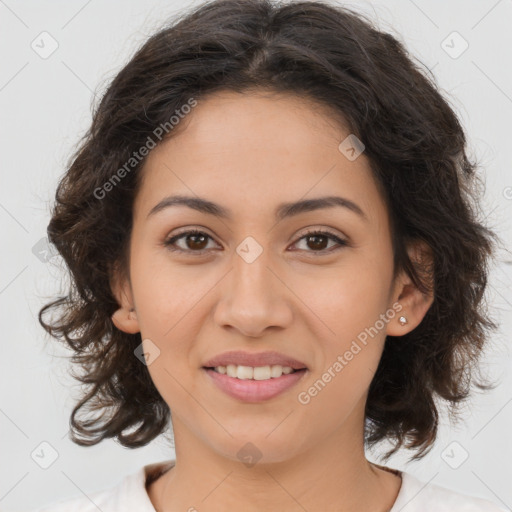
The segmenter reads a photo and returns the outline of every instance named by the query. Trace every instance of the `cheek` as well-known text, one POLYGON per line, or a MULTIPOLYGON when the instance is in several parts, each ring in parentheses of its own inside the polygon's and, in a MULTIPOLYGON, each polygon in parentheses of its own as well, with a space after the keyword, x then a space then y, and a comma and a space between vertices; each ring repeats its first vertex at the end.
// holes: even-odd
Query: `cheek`
POLYGON ((311 314, 324 325, 322 337, 336 345, 342 346, 352 338, 356 337, 362 330, 375 324, 380 314, 385 312, 387 305, 391 276, 391 270, 384 259, 377 261, 371 257, 366 257, 363 253, 355 251, 342 260, 340 264, 327 269, 318 268, 308 273, 289 277, 293 280, 293 288, 299 297, 304 297, 304 302, 309 310, 308 317, 313 318, 311 314))
POLYGON ((209 279, 198 279, 199 266, 179 266, 173 263, 163 254, 154 255, 149 253, 145 254, 141 253, 132 261, 132 287, 136 302, 139 319, 139 325, 143 336, 153 337, 163 340, 173 336, 181 320, 192 314, 194 306, 207 292, 209 288, 209 279))
POLYGON ((200 330, 205 317, 211 307, 208 303, 208 294, 218 281, 218 276, 213 272, 205 273, 199 265, 179 266, 159 251, 157 254, 139 252, 132 260, 132 287, 136 302, 138 319, 142 338, 151 340, 160 351, 159 358, 151 365, 149 369, 155 383, 174 388, 176 384, 169 373, 181 382, 190 377, 190 373, 197 370, 197 359, 192 361, 194 341, 200 338, 200 330))
POLYGON ((323 392, 319 402, 333 399, 339 403, 354 403, 365 391, 372 379, 382 353, 385 337, 385 324, 382 320, 382 315, 386 313, 391 271, 386 262, 365 257, 360 253, 351 257, 347 257, 340 266, 315 281, 301 279, 302 295, 309 289, 307 302, 308 310, 307 316, 312 320, 308 328, 315 332, 321 359, 320 363, 311 379, 311 383, 319 378, 327 383, 325 389, 329 388, 329 392, 323 392))
POLYGON ((318 366, 301 389, 305 394, 300 399, 300 403, 308 402, 307 407, 311 406, 310 417, 316 417, 326 432, 340 425, 363 400, 374 376, 383 350, 385 335, 379 316, 386 311, 385 292, 374 288, 379 281, 374 273, 366 272, 363 279, 355 273, 348 273, 329 284, 328 288, 315 294, 313 308, 320 313, 322 321, 328 328, 317 328, 317 350, 321 355, 318 366), (330 411, 327 418, 326 411, 330 411))

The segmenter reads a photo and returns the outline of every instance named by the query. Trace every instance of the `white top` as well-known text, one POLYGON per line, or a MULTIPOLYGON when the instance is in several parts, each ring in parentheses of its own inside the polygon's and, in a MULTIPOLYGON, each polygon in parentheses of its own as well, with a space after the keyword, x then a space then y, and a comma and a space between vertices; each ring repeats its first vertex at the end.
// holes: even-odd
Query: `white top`
MULTIPOLYGON (((146 490, 146 479, 155 469, 159 472, 175 462, 174 461, 144 466, 136 472, 124 477, 117 485, 109 489, 89 493, 88 497, 83 495, 55 503, 31 512, 96 512, 100 511, 105 512, 156 512, 150 500, 146 490)), ((407 472, 386 468, 393 472, 398 472, 402 478, 402 484, 396 500, 390 512, 511 512, 491 502, 480 498, 468 496, 440 486, 435 484, 426 484, 407 472)))

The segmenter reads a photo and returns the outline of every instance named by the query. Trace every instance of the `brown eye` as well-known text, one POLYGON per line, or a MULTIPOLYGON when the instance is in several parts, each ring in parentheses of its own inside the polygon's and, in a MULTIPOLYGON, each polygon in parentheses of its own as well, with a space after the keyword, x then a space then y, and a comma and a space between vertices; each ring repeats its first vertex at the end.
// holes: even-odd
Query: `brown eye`
POLYGON ((170 250, 174 250, 184 252, 202 253, 206 248, 208 241, 211 237, 206 233, 196 230, 191 230, 172 237, 164 243, 170 250), (177 240, 183 240, 185 246, 175 247, 177 240))
POLYGON ((317 250, 323 250, 327 247, 329 239, 327 236, 321 235, 307 235, 309 236, 305 237, 307 240, 308 247, 317 250))
POLYGON ((307 249, 303 249, 307 252, 314 253, 322 253, 318 255, 331 252, 340 248, 340 246, 347 246, 349 243, 341 239, 333 233, 326 231, 311 231, 302 236, 297 243, 304 240, 307 249), (338 245, 338 247, 334 249, 328 247, 329 240, 335 242, 334 246, 338 245))
POLYGON ((207 239, 208 237, 201 234, 189 234, 185 239, 185 243, 189 242, 188 247, 192 249, 196 249, 201 250, 205 248, 207 244, 207 239))

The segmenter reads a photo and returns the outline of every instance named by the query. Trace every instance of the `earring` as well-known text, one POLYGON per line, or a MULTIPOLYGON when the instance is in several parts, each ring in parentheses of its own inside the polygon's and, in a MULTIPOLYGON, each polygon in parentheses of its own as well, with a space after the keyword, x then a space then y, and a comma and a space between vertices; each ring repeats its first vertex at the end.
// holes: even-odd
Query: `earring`
POLYGON ((407 318, 404 316, 400 316, 399 318, 399 322, 402 326, 408 323, 407 318))

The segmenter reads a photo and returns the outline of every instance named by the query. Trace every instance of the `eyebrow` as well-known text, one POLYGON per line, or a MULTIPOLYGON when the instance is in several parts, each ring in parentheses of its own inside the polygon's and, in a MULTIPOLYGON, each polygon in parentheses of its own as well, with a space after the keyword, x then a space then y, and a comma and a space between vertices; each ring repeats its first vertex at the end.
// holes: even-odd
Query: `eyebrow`
MULTIPOLYGON (((275 211, 275 216, 276 220, 281 220, 307 212, 328 208, 339 207, 343 207, 356 214, 368 222, 368 218, 361 208, 351 200, 337 196, 327 196, 318 198, 296 201, 298 202, 285 203, 279 204, 275 211)), ((166 197, 153 207, 148 214, 147 218, 165 209, 175 206, 185 206, 203 213, 211 215, 222 219, 233 220, 233 213, 228 209, 211 201, 198 197, 176 195, 166 197)))

